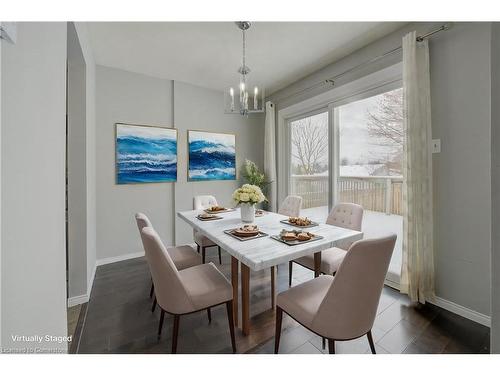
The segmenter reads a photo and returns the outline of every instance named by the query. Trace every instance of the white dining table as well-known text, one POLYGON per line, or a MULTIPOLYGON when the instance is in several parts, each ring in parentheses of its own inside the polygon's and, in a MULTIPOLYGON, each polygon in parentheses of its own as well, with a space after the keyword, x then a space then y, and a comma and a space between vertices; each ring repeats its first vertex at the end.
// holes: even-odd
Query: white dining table
MULTIPOLYGON (((276 290, 275 286, 276 276, 276 266, 306 255, 314 254, 315 277, 320 275, 321 251, 337 245, 342 241, 355 241, 363 238, 363 232, 356 231, 322 223, 306 230, 312 233, 324 237, 319 240, 291 246, 271 238, 272 235, 278 235, 282 229, 299 229, 279 221, 289 218, 276 213, 264 211, 263 217, 255 217, 254 224, 258 226, 260 231, 267 234, 267 236, 245 241, 241 241, 231 236, 223 231, 234 229, 242 226, 241 216, 238 207, 232 211, 216 214, 223 218, 218 220, 206 221, 199 220, 197 216, 204 211, 194 210, 178 212, 177 215, 194 229, 214 242, 231 255, 231 281, 233 289, 233 309, 235 325, 238 325, 238 282, 239 266, 241 262, 241 296, 242 306, 241 317, 243 334, 248 335, 250 331, 249 300, 250 278, 250 270, 256 271, 271 268, 271 276, 272 290, 276 290)), ((276 299, 273 293, 272 298, 272 307, 274 308, 276 299)))

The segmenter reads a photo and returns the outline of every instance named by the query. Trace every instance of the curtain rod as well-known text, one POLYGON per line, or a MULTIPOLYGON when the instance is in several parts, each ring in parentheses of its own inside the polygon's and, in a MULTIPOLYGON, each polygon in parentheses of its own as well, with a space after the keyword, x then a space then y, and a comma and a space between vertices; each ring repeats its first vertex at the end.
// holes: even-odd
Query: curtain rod
MULTIPOLYGON (((327 85, 334 86, 337 79, 361 68, 393 54, 402 50, 402 45, 395 48, 360 64, 346 70, 332 77, 328 78, 310 86, 295 92, 285 97, 281 98, 281 100, 286 99, 300 94, 304 92, 312 90, 320 86, 327 85)), ((421 42, 427 39, 431 36, 439 32, 451 29, 451 24, 447 23, 442 25, 438 28, 427 33, 423 35, 415 37, 417 42, 421 42)))

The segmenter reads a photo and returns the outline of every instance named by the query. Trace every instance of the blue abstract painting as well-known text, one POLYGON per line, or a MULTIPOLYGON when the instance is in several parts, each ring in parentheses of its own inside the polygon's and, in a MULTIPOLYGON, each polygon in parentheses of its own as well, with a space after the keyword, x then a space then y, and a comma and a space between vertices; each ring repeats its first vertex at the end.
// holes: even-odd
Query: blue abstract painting
POLYGON ((188 179, 191 181, 217 180, 236 180, 236 139, 234 134, 215 133, 199 131, 188 131, 188 138, 189 156, 188 179))
POLYGON ((143 183, 166 182, 175 182, 177 179, 177 129, 148 126, 124 124, 116 124, 116 162, 117 184, 143 183))

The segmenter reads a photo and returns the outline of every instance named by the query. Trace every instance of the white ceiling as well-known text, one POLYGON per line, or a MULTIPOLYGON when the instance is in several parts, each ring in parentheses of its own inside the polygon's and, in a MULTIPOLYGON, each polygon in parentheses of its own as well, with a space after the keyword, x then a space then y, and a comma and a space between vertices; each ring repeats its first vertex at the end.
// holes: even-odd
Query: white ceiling
MULTIPOLYGON (((206 22, 202 23, 188 22, 90 22, 89 27, 92 47, 97 64, 117 68, 161 78, 178 80, 209 88, 221 90, 238 83, 237 69, 241 64, 242 47, 241 32, 232 22, 206 22)), ((251 69, 249 84, 257 84, 266 86, 266 94, 270 94, 330 63, 343 57, 356 50, 401 27, 405 23, 379 22, 254 22, 247 32, 247 64, 251 69)))

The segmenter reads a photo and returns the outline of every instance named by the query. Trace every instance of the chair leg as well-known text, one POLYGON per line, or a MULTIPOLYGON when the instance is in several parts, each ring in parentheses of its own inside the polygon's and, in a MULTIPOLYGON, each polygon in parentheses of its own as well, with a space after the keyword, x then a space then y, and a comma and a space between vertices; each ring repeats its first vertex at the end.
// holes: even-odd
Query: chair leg
POLYGON ((332 339, 328 339, 329 354, 335 354, 335 341, 332 339))
POLYGON ((151 286, 150 291, 149 298, 152 298, 154 291, 154 285, 152 280, 151 282, 151 286))
POLYGON ((280 338, 281 334, 282 322, 283 310, 278 306, 277 305, 276 310, 275 339, 275 346, 274 353, 278 355, 279 350, 280 338))
POLYGON ((325 350, 326 348, 326 341, 325 337, 322 337, 322 349, 325 350))
POLYGON ((289 286, 293 285, 292 284, 292 276, 293 266, 293 262, 291 261, 289 261, 289 286))
POLYGON ((210 308, 207 308, 207 313, 209 324, 211 323, 212 319, 211 315, 211 311, 210 308))
POLYGON ((219 261, 220 265, 222 265, 221 253, 221 249, 219 245, 218 247, 218 251, 219 261))
POLYGON ((200 253, 200 245, 197 244, 197 252, 200 253))
POLYGON ((276 301, 276 278, 277 266, 272 266, 270 270, 271 272, 271 308, 274 309, 275 309, 276 301))
POLYGON ((370 347, 372 354, 376 354, 375 346, 374 344, 372 335, 371 331, 372 330, 368 331, 367 335, 370 347))
POLYGON ((206 255, 205 247, 202 247, 202 263, 205 264, 205 253, 206 255))
POLYGON ((164 320, 164 316, 165 312, 162 308, 161 310, 160 320, 159 324, 158 333, 158 338, 162 337, 161 336, 162 329, 164 320))
POLYGON ((155 296, 151 310, 153 312, 154 312, 156 307, 157 301, 156 296, 155 296))
POLYGON ((180 315, 174 315, 174 323, 172 337, 172 354, 176 354, 177 350, 177 341, 178 337, 179 325, 180 315))
POLYGON ((232 300, 226 302, 226 306, 228 318, 229 327, 230 329, 231 341, 233 353, 236 353, 236 348, 235 337, 234 328, 233 309, 232 300))

